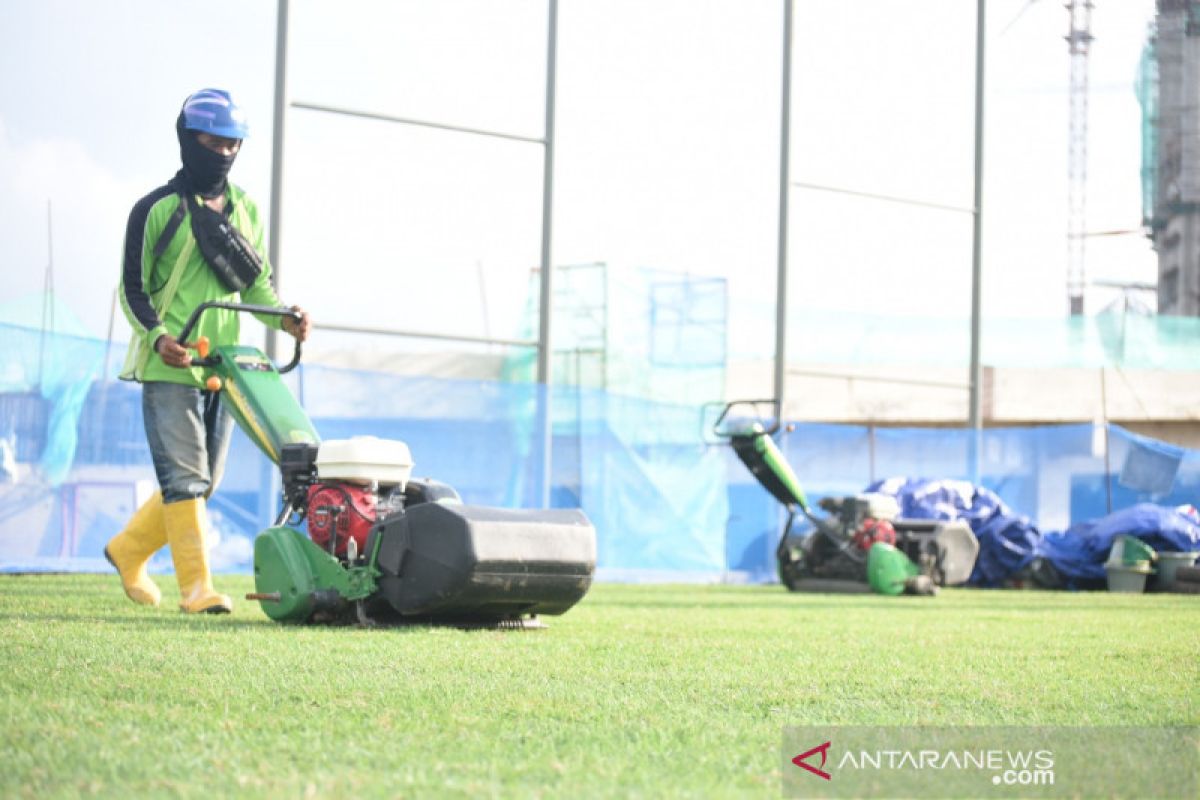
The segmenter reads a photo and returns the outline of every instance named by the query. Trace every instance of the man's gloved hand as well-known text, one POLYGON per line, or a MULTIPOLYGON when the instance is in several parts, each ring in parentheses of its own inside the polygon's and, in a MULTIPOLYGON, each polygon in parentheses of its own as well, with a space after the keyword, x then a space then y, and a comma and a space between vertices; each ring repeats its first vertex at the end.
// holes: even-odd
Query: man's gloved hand
POLYGON ((155 341, 154 348, 166 365, 181 368, 191 366, 191 356, 188 350, 184 347, 173 337, 168 334, 164 334, 155 341))
POLYGON ((282 319, 282 329, 300 342, 306 341, 311 329, 311 322, 308 313, 299 306, 293 305, 290 309, 300 315, 300 320, 296 321, 294 317, 285 315, 282 319))

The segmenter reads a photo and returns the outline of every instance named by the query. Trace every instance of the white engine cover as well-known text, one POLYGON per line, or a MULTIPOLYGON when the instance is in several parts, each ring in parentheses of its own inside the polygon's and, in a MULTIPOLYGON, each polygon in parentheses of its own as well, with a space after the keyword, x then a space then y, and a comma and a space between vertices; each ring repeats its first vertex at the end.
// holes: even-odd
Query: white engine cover
POLYGON ((879 520, 893 521, 900 516, 900 507, 897 499, 890 495, 872 492, 873 493, 863 493, 857 496, 859 502, 863 504, 863 508, 866 516, 879 520))
POLYGON ((404 486, 411 475, 414 463, 408 446, 403 441, 382 439, 374 436, 361 436, 343 440, 328 440, 320 443, 316 459, 317 476, 323 480, 341 480, 362 483, 376 482, 382 486, 404 486))

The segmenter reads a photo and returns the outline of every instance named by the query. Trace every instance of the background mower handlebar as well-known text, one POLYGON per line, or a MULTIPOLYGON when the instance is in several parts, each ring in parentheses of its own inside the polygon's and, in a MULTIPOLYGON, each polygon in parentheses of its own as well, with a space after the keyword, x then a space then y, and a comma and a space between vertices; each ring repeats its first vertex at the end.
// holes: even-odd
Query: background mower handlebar
MULTIPOLYGON (((181 344, 185 343, 195 327, 204 311, 214 308, 284 317, 290 317, 298 323, 302 318, 299 313, 289 308, 227 302, 212 301, 200 304, 190 315, 181 330, 177 339, 181 344)), ((296 338, 292 360, 283 367, 277 367, 277 371, 281 374, 289 372, 297 366, 301 358, 301 342, 296 338)), ((192 360, 192 366, 213 366, 216 362, 215 355, 192 360)))
POLYGON ((712 433, 719 438, 729 438, 736 433, 722 426, 732 409, 738 406, 749 406, 756 409, 762 405, 771 405, 774 411, 773 416, 768 424, 764 425, 759 420, 759 430, 739 432, 745 435, 762 435, 771 436, 779 430, 781 426, 778 400, 773 399, 763 399, 759 400, 740 400, 727 403, 715 421, 712 426, 712 433))

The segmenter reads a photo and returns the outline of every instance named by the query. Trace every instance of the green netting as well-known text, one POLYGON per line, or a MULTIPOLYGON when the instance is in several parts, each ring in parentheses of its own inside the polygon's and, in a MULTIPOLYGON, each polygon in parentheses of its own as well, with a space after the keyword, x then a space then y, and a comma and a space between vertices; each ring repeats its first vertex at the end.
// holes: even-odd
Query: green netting
POLYGON ((1155 41, 1151 36, 1143 48, 1135 84, 1135 89, 1142 111, 1142 145, 1141 170, 1143 221, 1148 225, 1152 223, 1157 192, 1158 139, 1157 134, 1159 77, 1155 41))
MULTIPOLYGON (((639 268, 616 268, 604 263, 561 266, 555 269, 552 376, 556 383, 671 403, 691 403, 696 398, 714 399, 723 396, 727 353, 727 279, 639 268)), ((534 380, 536 351, 528 350, 514 354, 506 364, 505 380, 534 380)), ((527 296, 524 338, 536 338, 539 295, 536 274, 527 296)))
MULTIPOLYGON (((553 372, 555 383, 670 403, 691 403, 725 397, 725 364, 769 360, 772 356, 774 307, 758 301, 735 301, 728 311, 724 280, 671 275, 645 270, 618 273, 601 264, 558 270, 556 284, 553 372), (731 353, 727 347, 727 318, 756 322, 754 330, 730 330, 741 344, 731 353)), ((985 317, 981 327, 981 361, 989 367, 1022 369, 1087 369, 1200 370, 1200 318, 1146 314, 1131 307, 1116 307, 1096 315, 1037 318, 985 317)), ((789 362, 840 367, 883 366, 906 368, 967 367, 970 357, 970 319, 966 313, 943 316, 864 313, 794 307, 788 316, 789 362)), ((503 378, 510 381, 533 381, 537 353, 529 348, 508 360, 503 378)), ((536 305, 531 305, 525 336, 534 337, 536 329, 536 305)))

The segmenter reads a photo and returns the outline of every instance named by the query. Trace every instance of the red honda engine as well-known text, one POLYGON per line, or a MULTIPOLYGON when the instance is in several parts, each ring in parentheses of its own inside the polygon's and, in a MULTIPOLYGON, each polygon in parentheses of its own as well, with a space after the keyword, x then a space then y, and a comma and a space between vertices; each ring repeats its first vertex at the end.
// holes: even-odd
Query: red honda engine
POLYGON ((854 534, 853 543, 865 552, 876 542, 881 542, 894 546, 896 542, 896 533, 893 524, 886 520, 879 520, 869 517, 864 519, 858 531, 854 534))
POLYGON ((331 536, 334 541, 334 554, 346 559, 349 540, 354 540, 356 553, 364 553, 368 534, 376 519, 377 495, 367 487, 350 483, 330 482, 313 484, 308 488, 307 501, 307 519, 310 539, 324 550, 329 551, 331 536))

